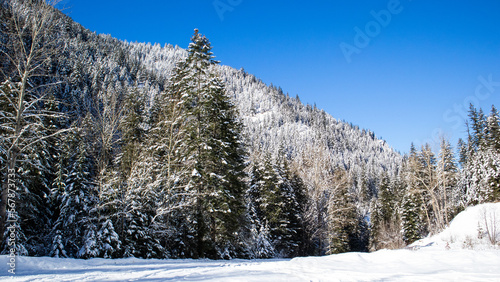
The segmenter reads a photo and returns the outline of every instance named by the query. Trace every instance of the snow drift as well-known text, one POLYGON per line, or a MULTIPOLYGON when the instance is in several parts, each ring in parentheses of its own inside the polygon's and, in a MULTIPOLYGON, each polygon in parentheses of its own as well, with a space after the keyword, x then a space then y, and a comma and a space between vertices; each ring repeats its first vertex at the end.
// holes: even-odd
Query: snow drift
POLYGON ((438 249, 454 249, 471 249, 478 250, 493 249, 500 250, 500 203, 488 203, 467 208, 466 210, 457 215, 446 229, 439 234, 427 237, 412 244, 408 247, 414 249, 419 249, 424 247, 438 249))

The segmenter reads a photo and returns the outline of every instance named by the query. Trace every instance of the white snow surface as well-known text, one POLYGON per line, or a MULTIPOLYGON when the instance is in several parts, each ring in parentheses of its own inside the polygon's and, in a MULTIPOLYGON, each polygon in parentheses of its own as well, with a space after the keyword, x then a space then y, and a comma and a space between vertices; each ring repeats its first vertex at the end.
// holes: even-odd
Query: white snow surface
POLYGON ((486 244, 483 239, 478 239, 478 226, 483 220, 484 210, 500 212, 500 203, 477 206, 470 208, 458 215, 446 230, 439 234, 419 241, 404 250, 383 250, 371 253, 349 253, 320 257, 310 257, 290 259, 213 261, 209 260, 149 260, 132 258, 124 259, 92 259, 86 260, 40 257, 18 257, 16 263, 16 275, 10 276, 8 272, 8 256, 0 256, 0 280, 5 281, 260 281, 433 281, 500 281, 500 248, 486 244), (462 239, 475 242, 477 248, 463 248, 462 239), (454 238, 451 244, 449 238, 454 238))
MULTIPOLYGON (((484 250, 493 249, 500 250, 500 203, 488 203, 467 208, 467 209, 456 216, 445 230, 436 235, 425 238, 416 242, 408 247, 415 249, 426 248, 430 248, 438 250, 450 250, 465 249, 484 250), (496 236, 497 245, 492 245, 489 239, 488 233, 492 236, 496 236)), ((499 262, 498 268, 500 268, 499 262)))

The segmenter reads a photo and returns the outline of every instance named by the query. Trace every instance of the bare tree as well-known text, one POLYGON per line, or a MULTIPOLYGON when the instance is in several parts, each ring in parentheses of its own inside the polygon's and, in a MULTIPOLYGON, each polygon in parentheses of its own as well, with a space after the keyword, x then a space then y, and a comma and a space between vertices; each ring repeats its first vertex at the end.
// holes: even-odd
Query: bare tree
MULTIPOLYGON (((57 53, 55 30, 58 25, 58 17, 52 5, 56 5, 56 1, 49 2, 33 0, 1 1, 2 25, 1 35, 3 39, 0 43, 0 53, 3 63, 0 75, 2 82, 0 89, 0 97, 2 108, 2 112, 0 116, 0 132, 2 136, 0 143, 0 152, 2 156, 2 172, 6 175, 16 171, 16 165, 21 158, 27 162, 23 155, 39 143, 61 134, 63 130, 52 132, 45 128, 43 122, 44 118, 51 118, 60 117, 59 113, 41 109, 40 105, 47 99, 58 83, 53 80, 48 83, 46 68, 49 62, 57 53)), ((8 194, 12 195, 16 191, 9 191, 8 181, 4 177, 4 183, 2 184, 0 214, 0 238, 3 240, 7 217, 7 208, 8 194)))
POLYGON ((481 212, 481 219, 484 220, 484 227, 489 240, 492 245, 496 245, 498 241, 498 238, 500 234, 500 221, 498 218, 498 214, 497 210, 493 207, 484 207, 481 212))

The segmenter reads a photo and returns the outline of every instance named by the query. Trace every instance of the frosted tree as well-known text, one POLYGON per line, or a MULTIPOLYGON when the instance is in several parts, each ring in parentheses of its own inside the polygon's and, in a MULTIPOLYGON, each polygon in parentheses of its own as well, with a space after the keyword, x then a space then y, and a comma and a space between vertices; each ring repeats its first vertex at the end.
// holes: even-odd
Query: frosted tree
POLYGON ((430 221, 430 218, 424 205, 423 190, 421 180, 423 167, 418 152, 413 144, 411 144, 410 153, 407 159, 405 167, 405 180, 407 184, 407 188, 404 194, 401 205, 402 215, 401 214, 403 239, 408 245, 421 238, 424 234, 430 221))
POLYGON ((241 125, 238 120, 237 112, 226 93, 224 85, 214 72, 213 66, 217 63, 214 59, 209 40, 195 30, 188 51, 188 57, 178 65, 171 80, 170 87, 163 99, 164 114, 160 112, 157 127, 165 129, 162 133, 153 128, 152 132, 159 138, 165 137, 165 143, 157 143, 163 148, 157 148, 155 152, 161 152, 167 165, 159 174, 166 184, 161 192, 163 201, 158 211, 167 220, 171 220, 178 228, 176 237, 186 239, 177 242, 178 248, 185 249, 175 251, 191 257, 209 257, 213 258, 232 257, 238 253, 239 243, 236 235, 242 223, 244 207, 243 198, 245 187, 243 170, 245 153, 241 137, 241 125))
POLYGON ((332 187, 329 191, 329 199, 327 204, 328 222, 328 254, 334 254, 346 252, 351 250, 351 240, 350 236, 354 233, 358 223, 356 212, 356 210, 352 196, 349 192, 351 181, 345 170, 338 168, 334 173, 332 187))
POLYGON ((293 255, 293 251, 298 251, 300 243, 297 239, 296 235, 303 230, 298 218, 302 213, 303 203, 298 203, 295 196, 295 192, 288 178, 291 174, 286 164, 279 161, 278 164, 273 164, 274 160, 268 155, 261 160, 258 160, 252 171, 251 186, 248 192, 248 196, 250 203, 250 209, 251 219, 257 232, 265 232, 267 233, 257 235, 256 238, 269 238, 271 249, 266 253, 275 252, 277 256, 284 257, 288 257, 293 255))
MULTIPOLYGON (((0 129, 2 137, 0 145, 1 172, 5 176, 10 172, 18 173, 16 179, 25 179, 17 184, 18 188, 14 193, 18 193, 17 199, 21 199, 17 211, 18 215, 10 215, 18 218, 21 223, 16 229, 20 237, 27 231, 29 240, 34 240, 31 244, 22 238, 17 239, 20 254, 25 253, 24 246, 41 244, 37 238, 41 233, 33 233, 34 237, 31 236, 30 226, 35 222, 42 225, 45 230, 47 222, 43 217, 49 215, 42 209, 48 205, 43 201, 48 193, 46 184, 43 177, 36 177, 36 172, 45 172, 47 168, 43 162, 43 155, 46 151, 37 151, 41 148, 48 148, 46 139, 59 135, 62 130, 54 131, 46 127, 45 119, 49 117, 56 117, 61 115, 42 108, 43 103, 54 88, 54 80, 46 79, 47 75, 46 68, 50 60, 56 54, 55 38, 52 32, 58 24, 58 19, 53 12, 53 8, 43 1, 24 1, 20 4, 16 1, 3 1, 0 7, 2 15, 2 37, 0 52, 3 63, 1 75, 0 98, 3 112, 0 116, 0 129), (20 161, 24 161, 25 167, 21 168, 20 161), (23 223, 32 222, 28 225, 23 223)), ((7 217, 6 208, 8 191, 7 177, 3 177, 1 196, 0 217, 0 238, 3 243, 7 217)), ((31 254, 39 253, 35 248, 28 247, 31 254)))
POLYGON ((91 222, 89 222, 90 211, 94 208, 96 201, 95 183, 92 183, 92 162, 88 154, 89 148, 86 138, 86 127, 89 126, 88 119, 83 122, 83 126, 74 126, 75 130, 65 135, 61 142, 64 153, 59 156, 59 160, 57 164, 57 176, 54 182, 52 192, 53 203, 57 203, 57 207, 58 213, 53 228, 53 241, 51 255, 57 256, 63 253, 70 257, 76 257, 78 252, 83 244, 84 232, 91 222))
POLYGON ((457 188, 457 179, 458 169, 455 162, 453 151, 449 142, 444 137, 441 141, 441 147, 437 164, 437 183, 438 187, 437 192, 438 203, 440 206, 442 220, 442 224, 441 228, 444 228, 456 214, 459 209, 460 199, 456 197, 455 191, 457 188))
POLYGON ((500 152, 500 116, 498 111, 495 106, 492 106, 491 112, 489 116, 488 116, 486 120, 485 137, 487 141, 486 142, 487 146, 497 153, 500 152))
POLYGON ((466 148, 464 147, 466 158, 460 176, 460 184, 466 195, 465 203, 468 205, 494 201, 498 200, 500 193, 500 181, 499 152, 497 148, 499 120, 498 111, 493 106, 490 116, 485 116, 481 110, 477 110, 472 105, 469 113, 470 119, 469 141, 466 148))
POLYGON ((271 237, 269 228, 269 224, 265 216, 263 206, 266 202, 263 192, 266 183, 265 179, 269 178, 264 161, 260 159, 253 159, 250 175, 249 189, 247 191, 247 205, 250 228, 249 250, 254 258, 270 258, 276 256, 276 249, 271 237))
POLYGON ((401 221, 399 213, 399 205, 401 201, 401 193, 404 189, 397 179, 391 179, 386 172, 380 176, 380 182, 378 186, 378 194, 376 199, 372 200, 370 217, 371 229, 370 248, 374 250, 386 248, 392 249, 401 247, 400 225, 401 221))
POLYGON ((413 242, 422 238, 422 225, 420 220, 421 216, 421 204, 419 200, 419 196, 414 194, 416 190, 409 190, 405 195, 403 199, 402 206, 402 224, 403 240, 408 244, 414 243, 413 242))

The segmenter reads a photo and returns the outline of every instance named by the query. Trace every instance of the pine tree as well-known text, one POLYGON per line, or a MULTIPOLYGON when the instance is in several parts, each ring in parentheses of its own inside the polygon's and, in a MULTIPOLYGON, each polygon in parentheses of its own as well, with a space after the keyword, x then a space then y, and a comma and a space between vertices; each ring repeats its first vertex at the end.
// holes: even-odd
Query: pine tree
MULTIPOLYGON (((157 224, 153 221, 157 215, 157 211, 161 185, 154 181, 155 175, 151 174, 150 168, 165 165, 160 159, 148 159, 150 151, 146 151, 147 145, 154 144, 150 141, 143 144, 145 133, 143 129, 144 115, 144 104, 138 89, 134 88, 126 96, 120 126, 121 136, 120 140, 121 152, 117 158, 118 176, 116 187, 117 192, 111 203, 116 210, 113 215, 114 229, 118 233, 121 245, 120 256, 128 257, 130 256, 146 258, 164 258, 164 249, 161 245, 160 236, 156 236, 157 224)), ((159 141, 154 138, 154 142, 159 141)))
POLYGON ((251 253, 251 257, 258 258, 271 258, 276 256, 276 250, 271 237, 269 227, 264 211, 266 200, 264 197, 264 191, 263 189, 265 182, 264 178, 266 173, 264 161, 259 159, 254 159, 252 163, 249 187, 246 194, 248 215, 250 227, 249 250, 251 253))
POLYGON ((457 174, 458 170, 456 166, 453 151, 449 142, 443 138, 441 141, 441 147, 437 167, 437 177, 438 187, 437 191, 438 203, 440 207, 441 214, 439 215, 442 219, 443 224, 442 228, 449 223, 452 218, 456 215, 459 208, 460 200, 455 192, 457 185, 457 174))
POLYGON ((291 171, 287 163, 285 166, 285 174, 289 187, 288 200, 286 204, 286 209, 288 210, 290 224, 289 226, 292 234, 289 241, 290 246, 289 249, 289 256, 291 257, 307 255, 307 247, 310 241, 309 237, 306 230, 306 225, 305 216, 306 208, 309 202, 309 198, 307 194, 307 189, 303 181, 296 171, 291 171))
POLYGON ((500 118, 498 110, 493 105, 489 116, 487 117, 486 122, 485 135, 487 147, 498 153, 500 153, 500 118))
POLYGON ((461 189, 465 191, 466 195, 465 200, 466 205, 476 204, 498 200, 500 193, 500 183, 499 154, 497 148, 499 122, 498 113, 495 107, 492 107, 492 112, 487 118, 481 110, 477 110, 472 105, 469 114, 471 121, 472 132, 469 132, 469 143, 467 149, 467 160, 461 171, 460 181, 461 189))
POLYGON ((283 257, 292 257, 305 254, 308 240, 305 225, 305 211, 308 200, 304 184, 298 174, 291 169, 281 150, 277 161, 273 160, 268 153, 263 159, 258 158, 254 159, 251 172, 250 187, 247 192, 248 206, 252 235, 254 242, 250 248, 257 256, 266 257, 273 255, 283 257), (267 243, 264 239, 269 240, 267 243))
POLYGON ((397 239, 394 233, 394 229, 400 226, 397 226, 398 219, 396 206, 397 196, 391 184, 389 177, 385 171, 380 177, 380 182, 378 190, 378 197, 372 201, 370 223, 371 221, 371 237, 370 248, 376 250, 382 248, 389 248, 394 245, 397 239))
POLYGON ((485 138, 484 138, 486 123, 486 119, 482 109, 478 110, 470 103, 469 116, 471 123, 472 131, 470 141, 471 139, 471 146, 476 150, 484 146, 485 144, 485 138))
POLYGON ((284 208, 285 202, 285 196, 282 190, 282 180, 275 169, 269 154, 264 158, 261 174, 262 179, 260 184, 257 188, 260 197, 257 199, 258 207, 262 217, 259 220, 261 224, 261 228, 269 229, 269 235, 273 248, 277 255, 285 256, 287 251, 283 249, 285 241, 288 236, 286 228, 288 224, 288 219, 286 216, 284 208))
POLYGON ((124 116, 120 125, 121 133, 121 143, 122 151, 118 159, 120 166, 120 172, 122 179, 126 179, 130 174, 132 168, 132 164, 139 153, 141 142, 144 138, 144 130, 141 128, 144 121, 144 103, 141 99, 141 96, 137 88, 135 88, 130 91, 125 99, 124 108, 124 116))
POLYGON ((402 221, 403 239, 408 245, 422 238, 422 226, 420 221, 420 217, 421 213, 419 208, 421 204, 419 201, 419 196, 414 194, 410 189, 407 194, 404 196, 402 204, 402 221))
MULTIPOLYGON (((413 144, 411 144, 410 153, 407 159, 406 171, 404 172, 406 176, 407 188, 404 194, 401 204, 402 205, 401 209, 402 213, 401 215, 403 239, 408 245, 421 238, 430 220, 428 216, 424 217, 423 212, 424 198, 422 194, 423 193, 422 182, 422 174, 423 166, 418 152, 413 144)), ((429 215, 426 212, 425 215, 429 215)))
POLYGON ((88 144, 85 138, 85 130, 81 127, 75 125, 75 131, 67 134, 61 143, 64 153, 59 156, 59 160, 57 164, 57 176, 54 182, 52 192, 52 201, 57 204, 58 215, 55 221, 52 233, 54 236, 51 255, 57 255, 63 253, 70 257, 76 257, 78 252, 83 245, 84 227, 88 225, 87 221, 91 210, 95 204, 95 192, 91 172, 93 170, 90 159, 88 155, 88 144))
POLYGON ((179 64, 172 80, 172 102, 178 105, 179 115, 174 114, 169 122, 176 122, 179 116, 183 116, 183 123, 178 126, 171 124, 177 133, 186 132, 182 134, 175 152, 175 159, 182 163, 183 168, 175 170, 175 178, 180 180, 174 185, 183 189, 182 201, 191 202, 195 205, 184 205, 182 213, 186 220, 179 229, 187 234, 178 234, 182 237, 194 239, 182 243, 191 257, 209 257, 214 258, 231 257, 237 254, 239 246, 236 234, 241 226, 244 208, 243 197, 245 186, 243 179, 244 160, 245 152, 241 140, 241 125, 238 121, 237 113, 225 91, 224 85, 213 71, 212 67, 217 63, 214 59, 209 40, 196 30, 189 46, 187 59, 179 64))

